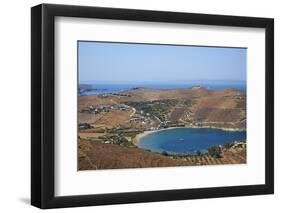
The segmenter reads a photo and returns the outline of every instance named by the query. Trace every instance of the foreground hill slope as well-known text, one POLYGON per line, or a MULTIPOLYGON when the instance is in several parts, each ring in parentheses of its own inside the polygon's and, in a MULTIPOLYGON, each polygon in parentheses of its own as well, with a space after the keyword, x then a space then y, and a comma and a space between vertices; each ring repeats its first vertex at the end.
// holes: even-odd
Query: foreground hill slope
POLYGON ((79 144, 79 170, 113 169, 136 168, 162 167, 185 166, 211 165, 230 164, 237 164, 246 163, 246 154, 244 149, 232 149, 224 150, 221 158, 215 158, 208 155, 196 156, 175 157, 161 155, 161 154, 151 152, 137 148, 130 148, 113 144, 103 144, 99 142, 82 140, 79 144))

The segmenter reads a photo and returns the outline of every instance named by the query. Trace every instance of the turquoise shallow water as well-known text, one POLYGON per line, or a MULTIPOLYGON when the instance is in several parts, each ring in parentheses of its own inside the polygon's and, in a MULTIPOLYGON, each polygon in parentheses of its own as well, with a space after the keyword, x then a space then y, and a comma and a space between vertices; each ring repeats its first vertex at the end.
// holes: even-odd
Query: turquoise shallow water
POLYGON ((198 150, 202 152, 206 152, 209 147, 216 145, 222 145, 228 142, 246 140, 246 131, 229 131, 217 129, 209 128, 176 128, 172 129, 169 129, 149 134, 140 139, 138 143, 138 147, 143 149, 150 150, 154 152, 164 152, 180 154, 194 154, 198 150))

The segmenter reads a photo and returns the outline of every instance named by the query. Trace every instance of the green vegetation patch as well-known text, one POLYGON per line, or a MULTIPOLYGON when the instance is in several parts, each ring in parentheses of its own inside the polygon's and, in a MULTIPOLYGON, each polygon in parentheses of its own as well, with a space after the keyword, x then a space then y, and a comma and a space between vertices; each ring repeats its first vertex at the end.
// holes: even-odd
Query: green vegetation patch
POLYGON ((208 149, 208 154, 213 157, 216 158, 220 158, 222 153, 222 151, 220 147, 218 146, 213 146, 209 148, 208 149))
POLYGON ((158 118, 160 121, 164 121, 166 120, 166 116, 172 107, 173 107, 180 103, 182 104, 189 105, 192 103, 190 102, 192 101, 188 100, 168 99, 166 100, 157 100, 153 101, 133 102, 126 102, 125 104, 135 108, 138 111, 143 111, 146 115, 147 113, 151 116, 154 116, 158 118))

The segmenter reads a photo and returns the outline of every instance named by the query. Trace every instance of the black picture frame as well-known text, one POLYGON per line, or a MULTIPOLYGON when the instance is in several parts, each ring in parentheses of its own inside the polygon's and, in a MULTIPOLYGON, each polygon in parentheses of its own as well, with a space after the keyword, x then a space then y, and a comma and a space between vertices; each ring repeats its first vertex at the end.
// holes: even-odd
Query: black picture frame
POLYGON ((220 197, 270 194, 274 193, 274 20, 270 18, 263 18, 217 15, 172 12, 139 10, 95 7, 42 4, 31 8, 31 124, 31 204, 37 207, 45 209, 50 208, 70 207, 113 204, 132 203, 162 201, 205 198, 215 198, 220 197), (54 52, 55 48, 54 39, 54 21, 57 16, 109 19, 154 22, 191 24, 264 28, 266 33, 265 63, 266 103, 265 170, 265 184, 259 185, 231 186, 208 188, 186 189, 120 193, 87 195, 63 196, 57 197, 54 195, 55 183, 54 159, 55 105, 54 64, 55 56, 54 52))

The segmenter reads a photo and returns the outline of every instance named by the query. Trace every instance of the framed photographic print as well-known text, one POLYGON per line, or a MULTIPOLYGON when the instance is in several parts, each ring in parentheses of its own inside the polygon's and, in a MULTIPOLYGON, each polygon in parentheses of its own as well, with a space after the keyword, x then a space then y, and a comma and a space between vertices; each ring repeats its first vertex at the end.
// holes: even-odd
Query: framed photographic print
POLYGON ((31 18, 32 60, 31 67, 32 109, 31 204, 41 208, 51 208, 144 202, 266 194, 273 194, 274 187, 274 20, 269 18, 246 17, 108 8, 43 4, 31 8, 31 18))

